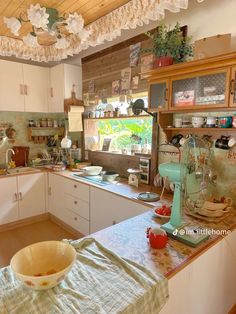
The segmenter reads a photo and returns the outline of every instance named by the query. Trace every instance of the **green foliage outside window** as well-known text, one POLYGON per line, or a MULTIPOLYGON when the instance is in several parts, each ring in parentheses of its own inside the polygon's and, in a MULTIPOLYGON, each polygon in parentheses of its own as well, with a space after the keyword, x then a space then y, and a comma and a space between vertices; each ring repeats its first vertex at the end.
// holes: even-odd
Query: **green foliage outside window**
POLYGON ((146 143, 151 144, 152 140, 152 118, 147 117, 143 119, 138 118, 130 119, 105 120, 99 121, 98 127, 99 131, 100 143, 102 144, 104 138, 108 137, 112 138, 110 150, 119 150, 125 148, 129 149, 131 144, 136 144, 137 142, 133 136, 131 135, 135 135, 141 138, 141 145, 146 143))

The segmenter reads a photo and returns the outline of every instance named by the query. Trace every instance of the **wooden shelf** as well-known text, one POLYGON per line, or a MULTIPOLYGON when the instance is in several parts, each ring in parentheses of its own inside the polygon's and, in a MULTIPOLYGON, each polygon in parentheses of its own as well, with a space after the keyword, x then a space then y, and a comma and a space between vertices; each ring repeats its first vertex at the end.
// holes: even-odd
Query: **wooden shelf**
POLYGON ((164 128, 165 133, 167 131, 213 131, 217 132, 222 131, 220 132, 229 131, 236 131, 236 128, 206 128, 208 127, 202 128, 176 128, 173 127, 169 128, 164 128))
POLYGON ((143 118, 141 119, 146 118, 153 118, 149 115, 134 115, 130 116, 124 116, 114 117, 110 117, 94 118, 87 118, 83 119, 88 121, 89 120, 93 121, 100 120, 105 120, 120 119, 132 119, 143 118))
POLYGON ((28 129, 35 130, 54 130, 52 129, 59 130, 64 130, 64 127, 28 127, 28 129))

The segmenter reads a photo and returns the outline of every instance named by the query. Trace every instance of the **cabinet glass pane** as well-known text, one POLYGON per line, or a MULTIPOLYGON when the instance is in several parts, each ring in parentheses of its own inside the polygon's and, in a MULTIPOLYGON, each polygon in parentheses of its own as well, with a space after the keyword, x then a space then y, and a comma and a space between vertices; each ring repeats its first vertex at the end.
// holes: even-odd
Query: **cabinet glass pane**
POLYGON ((159 83, 151 85, 150 90, 150 107, 151 109, 155 109, 163 107, 164 109, 166 102, 166 84, 165 82, 163 83, 159 83))
POLYGON ((233 104, 236 104, 236 71, 234 74, 234 91, 233 100, 233 104))
POLYGON ((223 104, 225 103, 226 81, 226 73, 219 73, 207 75, 191 78, 175 81, 173 81, 172 89, 173 105, 179 107, 183 106, 200 105, 206 105, 223 104))

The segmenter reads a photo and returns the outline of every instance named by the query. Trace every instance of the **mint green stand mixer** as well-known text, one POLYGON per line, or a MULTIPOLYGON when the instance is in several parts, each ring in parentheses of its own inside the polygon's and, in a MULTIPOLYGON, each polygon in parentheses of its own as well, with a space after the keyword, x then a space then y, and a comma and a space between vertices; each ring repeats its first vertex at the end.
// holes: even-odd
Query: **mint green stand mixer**
POLYGON ((182 220, 182 199, 183 201, 182 192, 183 178, 188 175, 188 168, 184 164, 178 163, 171 162, 167 163, 159 164, 159 172, 162 177, 168 177, 169 180, 174 183, 175 187, 170 220, 169 222, 161 226, 170 236, 175 238, 182 242, 194 247, 196 246, 209 237, 209 235, 201 234, 198 233, 197 230, 200 226, 195 225, 187 229, 186 230, 186 225, 182 220))

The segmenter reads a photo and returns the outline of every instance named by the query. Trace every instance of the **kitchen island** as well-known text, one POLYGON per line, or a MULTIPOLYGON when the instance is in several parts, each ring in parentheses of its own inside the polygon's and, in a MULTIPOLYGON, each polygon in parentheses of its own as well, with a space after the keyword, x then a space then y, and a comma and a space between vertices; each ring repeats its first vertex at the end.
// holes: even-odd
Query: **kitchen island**
POLYGON ((92 236, 106 247, 123 257, 136 262, 146 267, 156 273, 161 273, 165 275, 169 282, 169 289, 170 299, 161 311, 161 314, 177 313, 186 314, 197 314, 201 313, 208 314, 222 314, 227 313, 233 307, 236 302, 236 232, 235 228, 236 224, 236 215, 229 216, 222 223, 216 224, 200 224, 214 230, 228 230, 227 236, 215 235, 211 236, 210 239, 195 248, 190 247, 173 239, 169 238, 167 247, 159 250, 151 249, 146 236, 146 229, 151 226, 159 226, 162 222, 160 219, 154 218, 151 212, 143 214, 120 223, 116 225, 100 231, 92 235, 92 236))

